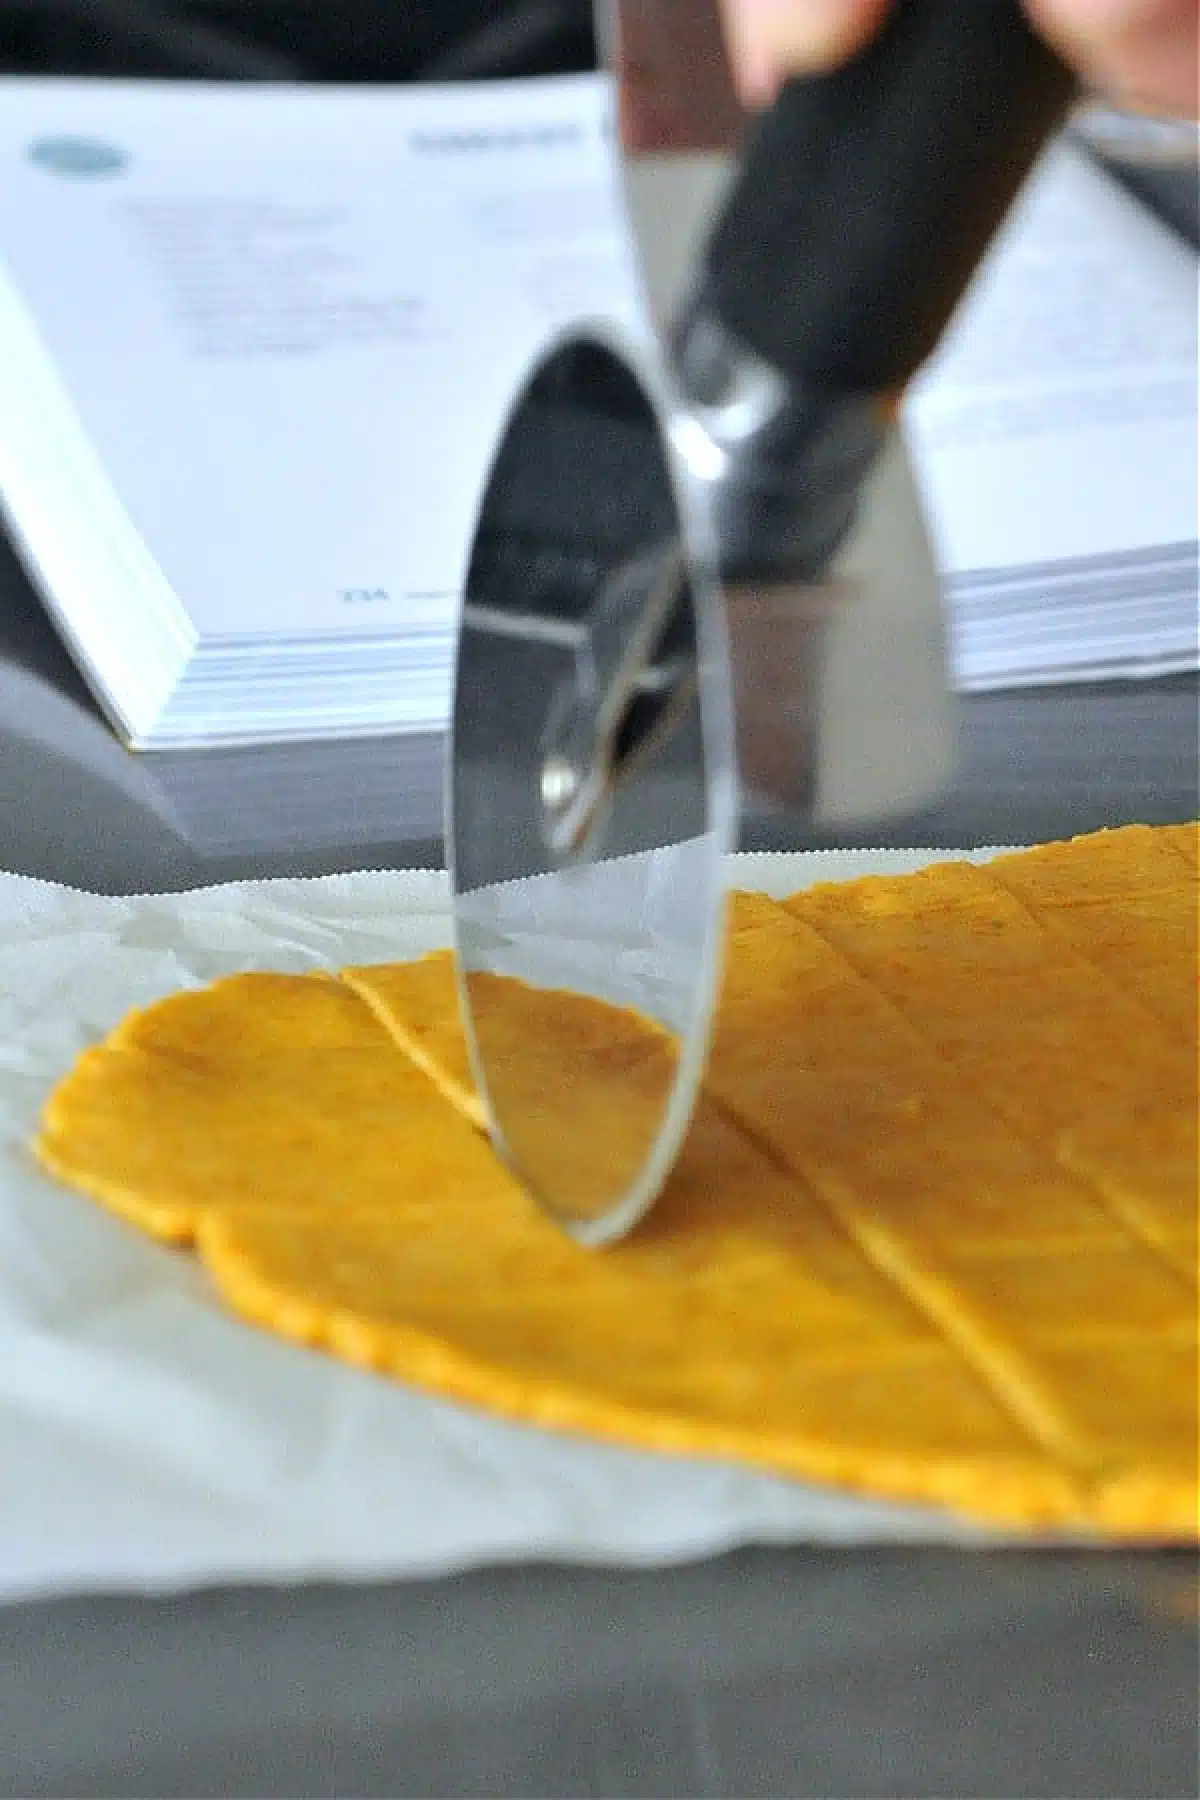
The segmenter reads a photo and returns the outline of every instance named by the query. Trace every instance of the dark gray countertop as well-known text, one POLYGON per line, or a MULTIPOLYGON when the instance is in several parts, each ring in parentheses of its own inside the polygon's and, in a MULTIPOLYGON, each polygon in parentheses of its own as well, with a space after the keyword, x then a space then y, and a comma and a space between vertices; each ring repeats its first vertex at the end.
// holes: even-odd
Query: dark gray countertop
POLYGON ((600 1573, 528 1568, 395 1588, 214 1592, 183 1600, 66 1602, 0 1613, 0 1780, 7 1795, 441 1796, 983 1796, 1195 1796, 1195 1585, 1181 1559, 795 1551, 743 1554, 668 1573, 600 1573))
MULTIPOLYGON (((886 1795, 1195 1796, 1198 1653, 1193 1558, 900 1551, 744 1553, 677 1571, 620 1574, 529 1567, 414 1585, 224 1591, 180 1598, 67 1601, 0 1609, 0 1795, 886 1795)), ((390 745, 222 753, 219 758, 130 758, 111 739, 11 561, 0 557, 0 866, 108 891, 174 888, 242 876, 435 861, 437 746, 404 765, 390 745)), ((1027 841, 1129 820, 1178 821, 1197 812, 1197 684, 1191 681, 991 696, 964 705, 962 777, 936 809, 862 838, 916 844, 1027 841)), ((795 842, 784 826, 752 821, 746 840, 756 847, 795 842)))

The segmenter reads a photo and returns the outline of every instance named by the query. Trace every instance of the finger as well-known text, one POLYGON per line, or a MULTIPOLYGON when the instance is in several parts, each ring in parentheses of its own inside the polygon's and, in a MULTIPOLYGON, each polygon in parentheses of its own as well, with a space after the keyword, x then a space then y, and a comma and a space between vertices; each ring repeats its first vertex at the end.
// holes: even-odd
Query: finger
POLYGON ((608 15, 612 28, 606 51, 618 81, 622 147, 634 152, 731 150, 737 145, 744 126, 744 114, 735 93, 719 18, 713 8, 689 0, 611 0, 608 15))
POLYGON ((762 105, 772 99, 780 83, 790 75, 815 72, 843 62, 870 38, 885 13, 889 0, 722 0, 731 52, 740 91, 748 104, 762 105))
POLYGON ((1074 62, 1086 79, 1118 103, 1185 117, 1196 117, 1200 103, 1200 11, 1195 0, 1028 0, 1029 11, 1048 37, 1074 62))

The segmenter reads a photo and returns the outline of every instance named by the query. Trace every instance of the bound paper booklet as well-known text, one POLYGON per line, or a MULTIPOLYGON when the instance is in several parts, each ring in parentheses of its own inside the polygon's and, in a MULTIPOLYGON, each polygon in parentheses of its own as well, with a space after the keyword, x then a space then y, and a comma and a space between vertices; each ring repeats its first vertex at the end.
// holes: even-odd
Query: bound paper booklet
POLYGON ((0 488, 10 532, 52 616, 122 738, 139 748, 442 730, 447 718, 457 604, 479 492, 507 410, 540 345, 567 321, 592 313, 641 325, 640 283, 621 215, 605 80, 590 77, 405 88, 0 79, 0 488))
MULTIPOLYGON (((0 80, 0 497, 9 534, 51 616, 121 738, 140 749, 442 731, 448 712, 455 622, 475 508, 506 410, 540 346, 567 322, 606 315, 637 334, 651 329, 613 152, 608 79, 582 76, 422 88, 295 86, 9 78, 0 80)), ((956 676, 968 688, 1196 666, 1196 258, 1066 143, 1049 154, 909 405, 912 438, 952 608, 956 676)))
POLYGON ((1082 150, 1066 139, 1050 149, 992 249, 941 347, 909 396, 912 439, 946 583, 957 681, 969 689, 1150 676, 1196 668, 1200 660, 1197 572, 1197 256, 1189 244, 1145 209, 1082 150))

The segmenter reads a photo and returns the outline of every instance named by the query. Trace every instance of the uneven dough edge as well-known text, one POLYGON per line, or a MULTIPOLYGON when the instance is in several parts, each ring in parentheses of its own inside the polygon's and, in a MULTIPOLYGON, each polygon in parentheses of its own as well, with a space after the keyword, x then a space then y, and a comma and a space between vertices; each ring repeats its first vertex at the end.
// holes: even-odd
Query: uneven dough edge
POLYGON ((243 1320, 440 1398, 534 1427, 676 1456, 725 1460, 774 1476, 824 1484, 879 1501, 949 1508, 966 1524, 1013 1532, 1015 1542, 1027 1542, 1029 1532, 1068 1533, 1073 1543, 1094 1532, 1097 1543, 1147 1545, 1194 1541, 1197 1535, 1196 1486, 1187 1478, 1174 1482, 1168 1473, 1116 1468, 1091 1481, 1073 1479, 1041 1458, 886 1455, 792 1436, 771 1439, 756 1431, 701 1425, 608 1399, 591 1399, 569 1384, 543 1379, 534 1393, 520 1376, 495 1368, 421 1328, 365 1321, 353 1312, 310 1298, 263 1273, 240 1243, 236 1218, 215 1218, 202 1225, 196 1244, 223 1299, 243 1320))

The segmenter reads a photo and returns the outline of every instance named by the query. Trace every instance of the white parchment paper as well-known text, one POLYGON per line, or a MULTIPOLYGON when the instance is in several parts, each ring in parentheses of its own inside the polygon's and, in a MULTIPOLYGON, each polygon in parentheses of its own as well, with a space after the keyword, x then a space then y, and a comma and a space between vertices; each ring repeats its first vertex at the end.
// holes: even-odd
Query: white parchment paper
MULTIPOLYGON (((489 1561, 549 1559, 631 1564, 683 1560, 747 1542, 982 1541, 947 1515, 874 1504, 717 1464, 643 1455, 514 1426, 428 1398, 251 1329, 223 1311, 191 1255, 162 1248, 42 1175, 27 1150, 44 1097, 80 1051, 112 1029, 130 1008, 242 968, 301 969, 410 956, 450 942, 446 880, 440 874, 392 873, 240 885, 169 897, 103 898, 0 875, 0 1599, 83 1591, 157 1591, 233 1580, 292 1581, 429 1575, 489 1561)), ((730 869, 736 884, 784 894, 815 880, 913 868, 935 859, 929 852, 735 858, 730 869)))

